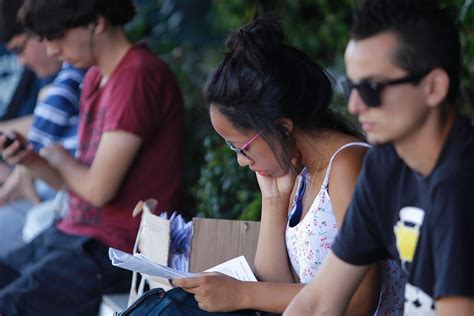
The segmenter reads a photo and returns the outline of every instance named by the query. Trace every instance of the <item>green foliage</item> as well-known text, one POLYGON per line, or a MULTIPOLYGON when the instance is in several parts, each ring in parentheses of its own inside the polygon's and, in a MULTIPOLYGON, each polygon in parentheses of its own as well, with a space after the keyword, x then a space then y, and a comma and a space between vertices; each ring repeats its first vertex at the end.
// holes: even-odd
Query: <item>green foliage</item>
POLYGON ((198 208, 203 215, 216 218, 238 218, 242 216, 246 219, 255 219, 259 217, 260 206, 259 197, 259 191, 255 179, 255 175, 247 168, 238 168, 235 154, 229 154, 229 150, 226 144, 214 133, 204 138, 204 148, 206 149, 205 160, 205 167, 202 168, 200 177, 197 184, 196 195, 198 203, 198 208))
POLYGON ((352 10, 351 0, 345 0, 333 1, 329 0, 271 1, 255 1, 228 0, 224 1, 216 1, 212 7, 214 21, 213 25, 218 26, 222 31, 228 32, 250 21, 257 11, 261 13, 270 11, 275 12, 283 18, 287 41, 292 45, 301 49, 313 58, 323 64, 332 66, 336 63, 341 65, 343 51, 348 38, 348 33, 352 10))
POLYGON ((462 98, 464 102, 463 107, 464 111, 468 113, 472 117, 474 117, 474 109, 472 108, 474 101, 474 0, 465 0, 460 7, 460 23, 462 47, 463 61, 462 93, 462 98))
MULTIPOLYGON (((258 13, 273 11, 283 17, 287 42, 301 49, 318 62, 336 74, 344 73, 343 52, 347 42, 352 11, 357 0, 256 0, 223 0, 219 1, 203 0, 138 0, 139 10, 138 17, 126 28, 133 39, 145 38, 152 48, 169 63, 176 75, 184 95, 187 113, 187 124, 184 167, 185 201, 185 211, 207 217, 226 218, 260 219, 260 196, 255 177, 247 168, 240 168, 236 162, 235 154, 229 150, 210 127, 208 114, 201 95, 201 91, 207 75, 213 70, 223 57, 225 39, 230 31, 248 22, 258 13)), ((459 18, 463 51, 463 75, 462 87, 463 109, 474 118, 474 112, 470 106, 474 101, 474 0, 442 0, 443 4, 452 5, 459 13, 459 18)), ((341 109, 345 110, 344 101, 339 98, 334 103, 341 105, 341 109)))

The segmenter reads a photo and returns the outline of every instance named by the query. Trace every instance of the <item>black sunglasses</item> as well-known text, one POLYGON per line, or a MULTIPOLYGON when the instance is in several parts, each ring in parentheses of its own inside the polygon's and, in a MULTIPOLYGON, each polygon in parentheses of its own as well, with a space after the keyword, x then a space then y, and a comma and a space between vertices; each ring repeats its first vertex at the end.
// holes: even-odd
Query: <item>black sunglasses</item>
POLYGON ((376 107, 380 105, 381 101, 381 94, 384 89, 388 86, 409 83, 413 84, 417 84, 432 70, 428 70, 420 73, 407 75, 407 76, 399 79, 389 80, 378 82, 372 82, 368 80, 363 80, 356 84, 352 82, 349 78, 345 77, 341 82, 344 93, 347 98, 349 98, 352 91, 354 88, 358 91, 361 98, 368 107, 376 107))

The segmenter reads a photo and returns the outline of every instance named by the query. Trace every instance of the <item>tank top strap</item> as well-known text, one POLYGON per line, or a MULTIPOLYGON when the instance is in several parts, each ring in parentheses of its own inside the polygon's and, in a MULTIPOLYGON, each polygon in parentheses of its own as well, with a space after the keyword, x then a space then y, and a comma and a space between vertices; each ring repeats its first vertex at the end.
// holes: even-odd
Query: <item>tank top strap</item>
POLYGON ((349 147, 356 146, 360 146, 368 148, 372 147, 368 144, 363 142, 353 142, 344 145, 339 148, 333 155, 330 160, 325 176, 324 180, 321 186, 321 189, 327 189, 329 180, 329 177, 333 162, 337 154, 341 151, 349 147))

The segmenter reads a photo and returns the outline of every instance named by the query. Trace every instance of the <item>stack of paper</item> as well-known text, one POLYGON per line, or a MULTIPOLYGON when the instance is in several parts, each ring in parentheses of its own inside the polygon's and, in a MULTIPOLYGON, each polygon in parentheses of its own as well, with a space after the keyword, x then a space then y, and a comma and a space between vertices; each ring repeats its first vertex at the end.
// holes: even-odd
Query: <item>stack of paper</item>
MULTIPOLYGON (((142 254, 138 254, 132 255, 110 247, 109 252, 109 257, 111 260, 113 265, 122 268, 148 275, 171 279, 196 276, 196 273, 191 273, 178 270, 153 262, 142 254)), ((244 256, 240 256, 218 265, 204 272, 218 272, 232 277, 242 281, 257 281, 256 278, 244 256)))

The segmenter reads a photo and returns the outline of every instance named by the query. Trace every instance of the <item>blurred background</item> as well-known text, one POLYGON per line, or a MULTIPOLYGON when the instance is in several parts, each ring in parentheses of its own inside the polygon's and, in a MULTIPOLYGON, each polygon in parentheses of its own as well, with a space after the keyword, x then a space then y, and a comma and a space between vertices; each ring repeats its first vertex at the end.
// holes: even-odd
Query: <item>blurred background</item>
MULTIPOLYGON (((315 60, 330 70, 335 78, 344 73, 343 54, 348 37, 351 14, 356 4, 356 0, 263 0, 259 1, 239 0, 137 0, 139 15, 127 26, 127 30, 132 39, 146 41, 154 51, 170 64, 176 75, 184 95, 187 112, 187 135, 185 148, 184 183, 185 189, 184 214, 216 218, 259 220, 260 214, 260 195, 254 174, 246 168, 240 168, 236 162, 236 156, 212 130, 201 94, 201 90, 208 74, 212 71, 223 56, 225 39, 231 30, 248 22, 258 13, 274 11, 284 18, 284 25, 288 43, 300 48, 315 60)), ((474 0, 440 0, 444 4, 453 6, 459 19, 463 49, 462 111, 474 118, 474 112, 471 106, 474 102, 474 0)), ((345 100, 340 96, 336 96, 333 106, 345 113, 345 100)))

